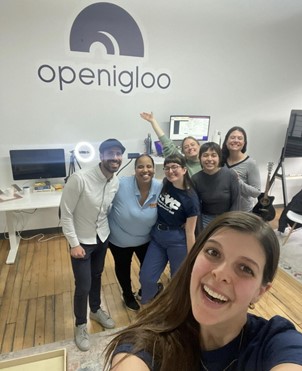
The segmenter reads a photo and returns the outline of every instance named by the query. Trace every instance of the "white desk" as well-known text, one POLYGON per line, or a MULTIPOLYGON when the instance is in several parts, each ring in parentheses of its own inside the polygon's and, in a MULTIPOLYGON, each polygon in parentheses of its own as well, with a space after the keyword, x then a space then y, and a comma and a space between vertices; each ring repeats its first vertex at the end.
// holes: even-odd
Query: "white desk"
POLYGON ((156 165, 163 165, 164 161, 164 157, 152 155, 150 156, 153 158, 155 166, 156 165))
POLYGON ((14 264, 19 245, 20 238, 16 236, 16 232, 14 223, 14 219, 13 215, 14 211, 45 208, 59 207, 62 192, 56 191, 51 192, 43 192, 29 193, 31 194, 22 198, 6 201, 0 203, 0 213, 1 211, 5 212, 10 244, 10 250, 6 262, 8 264, 14 264))

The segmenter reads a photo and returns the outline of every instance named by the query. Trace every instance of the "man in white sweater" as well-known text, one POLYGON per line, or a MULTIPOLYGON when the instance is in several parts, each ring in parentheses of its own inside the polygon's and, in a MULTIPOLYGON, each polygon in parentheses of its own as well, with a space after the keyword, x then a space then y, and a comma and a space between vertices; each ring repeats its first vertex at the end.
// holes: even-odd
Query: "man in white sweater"
POLYGON ((62 230, 70 246, 71 262, 75 280, 74 306, 75 322, 75 342, 80 350, 87 351, 90 347, 89 336, 87 332, 87 300, 89 298, 90 318, 98 322, 105 328, 114 328, 115 324, 111 317, 101 307, 101 279, 107 248, 107 241, 109 234, 108 214, 114 197, 119 187, 119 182, 115 173, 120 169, 125 148, 117 139, 109 139, 101 143, 99 149, 101 162, 93 168, 80 170, 70 176, 64 188, 60 206, 62 230))

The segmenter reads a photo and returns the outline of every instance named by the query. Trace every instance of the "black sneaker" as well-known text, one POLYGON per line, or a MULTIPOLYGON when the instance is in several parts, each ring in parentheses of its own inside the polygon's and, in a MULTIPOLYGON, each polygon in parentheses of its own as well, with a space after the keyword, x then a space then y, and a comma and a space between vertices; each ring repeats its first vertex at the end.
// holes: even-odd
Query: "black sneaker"
MULTIPOLYGON (((134 295, 135 299, 141 301, 142 297, 142 292, 141 287, 134 295)), ((160 282, 158 283, 157 284, 158 290, 155 296, 153 297, 156 297, 162 290, 163 292, 164 287, 162 283, 160 282)))
POLYGON ((156 297, 163 291, 164 287, 162 283, 160 282, 158 283, 157 284, 158 290, 155 296, 154 295, 154 299, 156 297))
POLYGON ((138 304, 133 295, 134 294, 129 295, 125 295, 123 293, 121 297, 126 307, 130 310, 134 311, 138 311, 140 308, 139 304, 138 304))
POLYGON ((142 292, 141 287, 134 295, 134 296, 136 299, 137 300, 141 301, 142 296, 142 292))

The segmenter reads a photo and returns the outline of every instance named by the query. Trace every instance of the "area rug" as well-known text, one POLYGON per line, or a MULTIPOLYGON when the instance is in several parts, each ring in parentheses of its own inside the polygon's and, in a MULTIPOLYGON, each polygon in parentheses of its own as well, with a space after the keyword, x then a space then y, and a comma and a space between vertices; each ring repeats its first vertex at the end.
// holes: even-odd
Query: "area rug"
POLYGON ((280 258, 279 267, 281 268, 299 282, 302 283, 302 228, 293 231, 286 243, 283 245, 285 238, 286 237, 278 236, 281 251, 280 258))
MULTIPOLYGON (((80 351, 76 346, 73 339, 62 341, 40 346, 22 350, 20 351, 3 354, 0 357, 0 361, 3 361, 34 355, 59 349, 65 348, 67 355, 67 371, 99 371, 104 370, 103 351, 105 347, 119 329, 115 329, 113 330, 108 330, 98 333, 90 335, 90 342, 91 346, 89 351, 85 352, 80 351)), ((1 362, 0 363, 0 370, 1 368, 1 362)))

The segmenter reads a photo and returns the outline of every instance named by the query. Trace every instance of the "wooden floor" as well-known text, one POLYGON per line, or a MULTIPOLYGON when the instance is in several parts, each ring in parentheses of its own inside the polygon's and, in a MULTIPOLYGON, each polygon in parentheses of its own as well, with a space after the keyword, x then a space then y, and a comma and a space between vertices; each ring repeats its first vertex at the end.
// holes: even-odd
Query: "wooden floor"
MULTIPOLYGON (((5 264, 9 248, 9 240, 0 240, 0 347, 1 353, 20 350, 61 340, 73 338, 74 319, 72 302, 74 286, 68 248, 64 237, 60 236, 47 242, 38 242, 36 238, 31 240, 22 240, 15 264, 11 265, 5 264)), ((297 329, 302 332, 302 285, 285 273, 279 270, 272 289, 266 294, 256 306, 254 313, 269 318, 274 315, 279 314, 291 320, 295 324, 297 329)), ((115 277, 113 259, 109 250, 106 257, 105 269, 102 278, 102 303, 104 308, 110 312, 118 327, 128 325, 135 317, 135 313, 125 309, 121 299, 120 289, 115 277)), ((138 265, 135 259, 132 271, 132 279, 135 289, 139 288, 138 279, 138 265)), ((103 331, 102 327, 93 321, 88 321, 88 329, 90 333, 103 331)), ((165 285, 167 282, 167 276, 163 275, 162 280, 165 285)), ((272 224, 276 226, 276 221, 272 224)))

